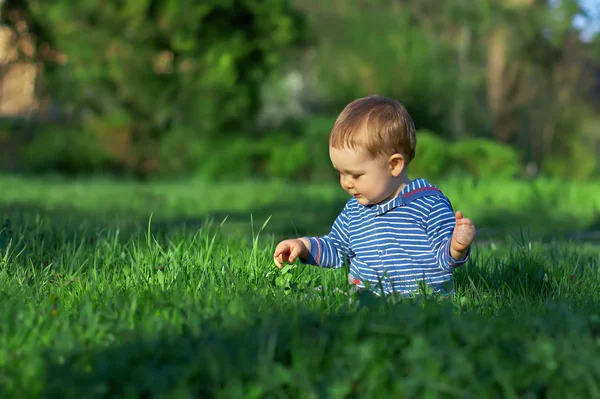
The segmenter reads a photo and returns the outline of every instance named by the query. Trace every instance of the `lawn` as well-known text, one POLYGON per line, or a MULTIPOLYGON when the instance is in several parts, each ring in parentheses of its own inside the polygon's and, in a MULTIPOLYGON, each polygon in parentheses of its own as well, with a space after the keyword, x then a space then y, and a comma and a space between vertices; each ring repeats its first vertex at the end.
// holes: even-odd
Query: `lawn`
POLYGON ((0 218, 11 220, 0 236, 1 313, 4 321, 0 326, 0 385, 6 397, 123 397, 129 398, 256 397, 384 397, 468 398, 501 397, 600 398, 600 248, 591 241, 565 241, 571 234, 596 230, 600 205, 600 185, 546 181, 479 183, 454 181, 439 185, 452 201, 490 235, 476 245, 471 262, 455 271, 455 296, 448 301, 424 293, 410 300, 349 293, 344 271, 294 265, 278 271, 271 261, 276 238, 292 234, 325 234, 346 198, 338 187, 259 182, 207 184, 199 181, 143 184, 105 180, 73 181, 0 177, 0 218), (539 239, 525 234, 533 230, 539 239))

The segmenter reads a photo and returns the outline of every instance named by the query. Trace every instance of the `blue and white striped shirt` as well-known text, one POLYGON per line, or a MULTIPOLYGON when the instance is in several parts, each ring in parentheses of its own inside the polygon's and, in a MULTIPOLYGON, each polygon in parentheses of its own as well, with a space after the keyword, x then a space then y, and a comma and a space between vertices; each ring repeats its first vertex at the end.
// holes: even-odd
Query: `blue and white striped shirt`
POLYGON ((345 265, 346 260, 350 262, 350 278, 358 288, 365 288, 365 280, 369 281, 370 289, 379 294, 396 292, 404 295, 418 292, 418 281, 424 281, 436 292, 445 292, 448 284, 452 285, 452 269, 466 263, 470 256, 470 248, 465 259, 460 261, 452 258, 450 252, 450 243, 456 221, 452 205, 439 189, 423 179, 417 179, 410 182, 398 196, 386 203, 366 206, 359 204, 356 198, 350 199, 334 222, 330 233, 321 237, 306 237, 310 242, 310 256, 302 263, 316 265, 326 268, 339 268, 345 265))

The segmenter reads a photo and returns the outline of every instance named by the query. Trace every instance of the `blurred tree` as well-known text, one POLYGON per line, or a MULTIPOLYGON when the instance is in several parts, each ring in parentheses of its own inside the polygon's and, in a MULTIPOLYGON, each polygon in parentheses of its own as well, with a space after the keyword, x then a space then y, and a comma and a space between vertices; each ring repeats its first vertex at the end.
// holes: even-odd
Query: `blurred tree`
MULTIPOLYGON (((520 158, 556 175, 558 170, 573 171, 580 179, 591 174, 600 143, 598 85, 600 65, 600 35, 590 43, 583 43, 571 21, 580 11, 577 0, 457 0, 443 3, 436 0, 233 0, 200 2, 189 0, 81 0, 73 3, 66 0, 5 0, 2 9, 19 9, 37 40, 35 56, 45 60, 46 92, 54 96, 83 123, 85 134, 76 135, 77 127, 67 137, 85 141, 72 146, 80 151, 94 149, 91 140, 96 140, 102 153, 93 166, 108 158, 126 168, 151 173, 156 170, 178 172, 192 168, 208 170, 216 176, 226 163, 247 165, 248 174, 257 163, 261 171, 280 169, 291 176, 292 164, 277 154, 300 134, 310 148, 318 142, 307 129, 290 131, 272 139, 273 150, 267 150, 269 140, 255 147, 255 114, 260 105, 259 91, 267 82, 276 88, 282 64, 303 76, 296 78, 303 90, 285 89, 283 96, 297 96, 308 111, 333 116, 351 99, 375 92, 400 99, 412 114, 418 128, 456 139, 482 137, 517 146, 520 158), (235 146, 229 145, 234 133, 247 135, 235 146), (584 167, 576 168, 572 165, 585 158, 584 167), (305 30, 305 14, 311 22, 309 31, 305 30), (292 46, 302 44, 300 53, 292 46)), ((311 124, 322 140, 328 135, 328 123, 311 124)), ((298 168, 315 168, 315 163, 300 159, 298 168)), ((286 120, 280 107, 271 108, 279 120, 286 120)), ((270 100, 282 106, 279 97, 270 100)), ((70 159, 92 159, 84 155, 70 159)), ((44 141, 37 148, 48 148, 44 141)))
POLYGON ((44 61, 53 59, 54 54, 48 51, 48 46, 38 45, 47 41, 46 32, 32 19, 26 4, 24 0, 14 0, 8 1, 0 0, 0 167, 10 171, 17 171, 21 166, 19 156, 19 148, 31 139, 36 129, 36 119, 41 105, 38 92, 41 85, 39 77, 44 61))
POLYGON ((319 41, 317 45, 319 76, 335 109, 356 97, 376 92, 398 98, 408 107, 418 127, 458 139, 470 136, 488 137, 500 142, 519 146, 525 162, 535 161, 538 165, 561 145, 556 135, 573 135, 560 120, 574 114, 566 108, 582 106, 587 95, 584 89, 600 58, 593 58, 589 45, 581 42, 578 31, 572 24, 574 16, 581 12, 577 0, 458 0, 450 2, 431 0, 367 0, 326 2, 302 0, 302 7, 309 15, 319 41))
POLYGON ((155 171, 160 142, 171 132, 179 132, 180 142, 175 150, 185 151, 187 142, 199 137, 213 136, 248 127, 259 104, 258 89, 271 72, 277 70, 288 47, 298 42, 302 35, 302 17, 284 0, 229 0, 225 1, 165 0, 58 0, 50 2, 43 0, 20 0, 44 30, 51 33, 53 46, 64 54, 66 62, 47 73, 48 90, 73 115, 82 119, 87 127, 95 131, 111 155, 126 167, 145 173, 155 171))
POLYGON ((443 73, 450 75, 448 89, 450 93, 447 106, 446 128, 454 138, 459 139, 473 133, 486 129, 487 122, 486 118, 487 108, 484 102, 480 101, 482 87, 485 80, 485 71, 480 68, 484 53, 481 45, 481 41, 493 20, 493 16, 498 13, 498 5, 487 0, 460 0, 442 3, 431 0, 410 2, 410 10, 421 28, 428 32, 428 39, 438 45, 448 48, 448 58, 445 65, 446 69, 443 73))
POLYGON ((432 40, 429 33, 421 27, 410 9, 410 3, 389 0, 324 2, 307 0, 298 2, 298 6, 305 10, 310 17, 313 33, 316 43, 316 77, 329 102, 329 110, 337 111, 348 102, 357 97, 375 93, 396 97, 406 105, 418 126, 445 133, 447 106, 452 95, 453 74, 447 73, 452 57, 451 49, 432 40))
MULTIPOLYGON (((461 137, 460 131, 467 126, 472 130, 481 130, 465 124, 465 98, 476 99, 478 95, 476 90, 478 81, 468 87, 465 82, 472 70, 485 73, 485 91, 487 101, 482 101, 486 106, 483 113, 488 115, 487 125, 492 137, 498 142, 519 145, 525 154, 525 159, 541 164, 546 157, 555 150, 555 139, 561 119, 567 117, 565 110, 571 106, 579 107, 578 100, 582 98, 584 85, 589 81, 588 72, 594 69, 585 64, 589 51, 571 22, 581 10, 576 0, 565 0, 550 2, 543 0, 498 0, 456 1, 439 8, 434 1, 425 0, 413 3, 413 11, 425 28, 435 33, 434 39, 446 42, 454 40, 458 69, 449 71, 455 73, 457 85, 452 105, 454 109, 452 128, 455 137, 461 137)), ((572 130, 563 132, 574 136, 572 130)))

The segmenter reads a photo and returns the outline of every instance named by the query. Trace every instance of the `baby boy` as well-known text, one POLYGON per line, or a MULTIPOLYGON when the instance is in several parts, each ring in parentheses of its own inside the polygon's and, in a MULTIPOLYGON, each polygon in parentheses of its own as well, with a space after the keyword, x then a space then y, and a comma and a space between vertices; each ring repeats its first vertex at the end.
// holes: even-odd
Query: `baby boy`
POLYGON ((414 123, 405 108, 397 101, 386 97, 373 95, 358 99, 347 105, 338 117, 330 133, 329 152, 333 166, 339 171, 341 187, 352 196, 334 222, 330 233, 321 237, 303 237, 281 241, 274 251, 274 262, 280 268, 287 262, 294 262, 297 258, 303 263, 328 268, 339 268, 350 262, 349 281, 359 289, 368 288, 378 294, 398 293, 405 295, 417 292, 424 282, 436 292, 446 292, 446 284, 452 284, 452 270, 468 261, 475 234, 475 225, 458 210, 455 214, 450 202, 439 189, 422 178, 408 179, 408 167, 415 156, 416 138, 414 123))

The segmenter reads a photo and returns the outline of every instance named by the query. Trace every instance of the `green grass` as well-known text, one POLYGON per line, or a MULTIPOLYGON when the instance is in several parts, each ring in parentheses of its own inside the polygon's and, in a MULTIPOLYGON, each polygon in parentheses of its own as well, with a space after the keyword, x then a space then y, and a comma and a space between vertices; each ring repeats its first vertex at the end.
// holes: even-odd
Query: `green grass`
MULTIPOLYGON (((349 197, 337 184, 293 184, 281 182, 223 182, 216 184, 197 181, 163 182, 145 184, 96 179, 67 180, 56 178, 27 179, 0 175, 0 207, 17 219, 21 214, 42 213, 56 218, 95 224, 102 223, 136 228, 147 223, 150 214, 154 214, 155 229, 185 226, 195 228, 211 219, 217 222, 229 217, 224 231, 248 233, 251 214, 260 223, 271 217, 265 232, 280 236, 298 234, 325 234, 349 197)), ((480 229, 480 238, 498 238, 506 233, 516 235, 521 227, 535 236, 566 234, 588 230, 600 230, 600 182, 568 182, 556 180, 474 182, 470 179, 454 179, 441 181, 432 180, 451 200, 455 209, 462 210, 466 217, 472 218, 480 229)))
MULTIPOLYGON (((335 216, 336 187, 303 189, 278 184, 256 183, 207 185, 192 183, 138 185, 131 183, 42 181, 1 178, 0 217, 11 219, 11 226, 0 234, 0 315, 0 386, 5 397, 151 397, 155 398, 232 397, 446 397, 468 398, 501 397, 600 398, 600 248, 592 243, 536 242, 509 230, 515 238, 477 244, 471 261, 455 272, 456 295, 449 300, 423 295, 411 299, 377 298, 367 293, 350 294, 344 271, 294 265, 280 271, 271 263, 276 234, 289 234, 287 223, 327 230, 330 220, 310 221, 309 212, 322 194, 335 216), (266 212, 249 225, 250 211, 269 206, 288 210, 269 218, 266 212), (235 230, 214 215, 233 218, 241 215, 235 230), (269 226, 285 215, 289 218, 269 230, 269 226), (296 208, 308 213, 294 216, 296 208), (216 222, 205 222, 210 214, 216 222)), ((554 210, 563 217, 579 217, 574 226, 585 226, 594 189, 582 184, 563 196, 554 210)), ((520 191, 524 209, 535 209, 522 198, 529 189, 522 183, 509 183, 520 191)), ((547 193, 562 186, 548 182, 547 193)), ((481 186, 466 188, 484 191, 481 186)))

